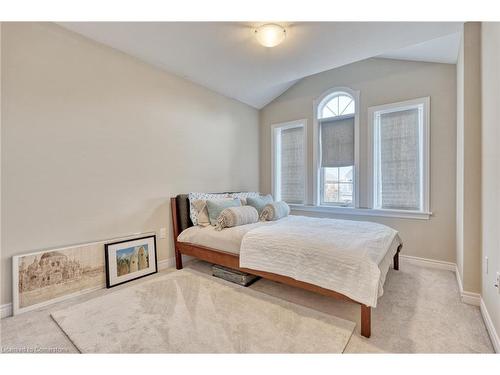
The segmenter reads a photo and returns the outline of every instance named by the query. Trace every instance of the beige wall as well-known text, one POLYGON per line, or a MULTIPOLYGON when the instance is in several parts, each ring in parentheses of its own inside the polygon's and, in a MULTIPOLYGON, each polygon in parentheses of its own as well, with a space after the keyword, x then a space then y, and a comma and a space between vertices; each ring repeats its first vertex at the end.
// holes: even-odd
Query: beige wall
POLYGON ((457 176, 456 177, 456 260, 458 271, 463 280, 463 219, 464 207, 463 202, 464 187, 463 183, 464 179, 464 127, 464 40, 462 35, 456 67, 457 91, 457 123, 456 172, 457 176))
MULTIPOLYGON (((2 98, 2 89, 1 91, 2 83, 2 71, 3 73, 2 64, 2 56, 3 52, 2 45, 2 34, 3 24, 4 23, 0 22, 0 168, 2 164, 2 128, 3 130, 2 121, 3 117, 2 112, 3 103, 2 98)), ((2 208, 2 198, 1 200, 2 193, 2 182, 1 169, 0 171, 0 282, 3 286, 3 267, 1 263, 1 257, 2 249, 1 245, 3 237, 2 234, 2 214, 1 216, 2 208)), ((2 299, 0 294, 0 306, 2 303, 2 299)), ((0 285, 0 293, 2 288, 0 285)))
POLYGON ((482 255, 489 258, 489 270, 487 274, 483 264, 482 281, 482 298, 496 329, 498 335, 500 335, 500 296, 498 288, 494 287, 496 272, 500 272, 500 152, 499 148, 500 132, 500 28, 500 23, 482 23, 482 30, 482 153, 482 255))
POLYGON ((312 162, 313 101, 328 89, 337 86, 346 86, 361 92, 360 105, 360 165, 361 207, 368 205, 367 134, 367 107, 427 96, 431 96, 431 209, 434 214, 430 220, 378 218, 363 216, 345 216, 349 219, 371 220, 386 224, 399 230, 404 242, 404 254, 447 261, 455 263, 455 202, 456 132, 456 65, 427 63, 379 59, 370 59, 325 72, 303 79, 263 109, 260 114, 261 140, 260 178, 262 191, 271 193, 271 124, 303 118, 308 118, 309 175, 308 179, 309 203, 313 202, 312 191, 312 162))
POLYGON ((119 236, 137 232, 168 228, 170 238, 158 241, 160 260, 173 256, 168 198, 174 194, 191 191, 258 190, 258 111, 246 105, 154 68, 131 57, 67 31, 53 24, 27 23, 3 23, 2 28, 2 199, 1 304, 11 302, 11 256, 40 249, 119 236))
POLYGON ((457 264, 465 291, 477 293, 481 292, 481 151, 481 31, 480 23, 465 23, 457 67, 457 233, 457 264))

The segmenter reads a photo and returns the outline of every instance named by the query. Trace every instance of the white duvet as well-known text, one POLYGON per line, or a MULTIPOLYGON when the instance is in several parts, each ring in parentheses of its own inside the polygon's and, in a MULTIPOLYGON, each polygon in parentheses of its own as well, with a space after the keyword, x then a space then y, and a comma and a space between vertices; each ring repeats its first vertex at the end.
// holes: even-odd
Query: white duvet
POLYGON ((312 284, 341 293, 368 306, 376 307, 378 297, 383 293, 383 285, 388 268, 399 244, 399 238, 396 231, 384 225, 370 222, 304 217, 300 216, 289 216, 272 224, 274 225, 256 227, 248 231, 243 237, 240 250, 240 267, 274 273, 312 284))

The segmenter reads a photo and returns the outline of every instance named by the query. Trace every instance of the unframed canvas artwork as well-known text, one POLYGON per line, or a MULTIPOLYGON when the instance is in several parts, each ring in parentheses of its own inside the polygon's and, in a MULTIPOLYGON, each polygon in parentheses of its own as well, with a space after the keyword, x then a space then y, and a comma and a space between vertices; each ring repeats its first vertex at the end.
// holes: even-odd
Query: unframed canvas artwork
POLYGON ((84 292, 101 288, 105 286, 104 258, 103 253, 104 243, 95 243, 56 250, 48 251, 13 257, 14 272, 14 292, 14 313, 21 312, 76 293, 80 294, 84 292))

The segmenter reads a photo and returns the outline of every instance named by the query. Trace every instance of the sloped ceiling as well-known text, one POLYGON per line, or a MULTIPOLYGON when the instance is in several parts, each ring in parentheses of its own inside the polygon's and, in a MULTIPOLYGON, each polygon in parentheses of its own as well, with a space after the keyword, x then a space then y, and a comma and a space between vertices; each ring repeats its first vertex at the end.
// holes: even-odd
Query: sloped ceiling
POLYGON ((417 51, 407 47, 459 33, 462 27, 461 23, 408 22, 404 23, 382 22, 327 22, 279 23, 287 28, 287 39, 280 45, 273 48, 265 48, 258 44, 253 35, 254 28, 263 23, 200 22, 73 22, 59 24, 68 29, 133 56, 227 96, 238 100, 256 108, 261 108, 285 91, 301 78, 357 61, 376 56, 415 59, 415 55, 425 62, 425 53, 431 51, 434 59, 439 58, 441 43, 424 50, 417 51))
POLYGON ((459 32, 434 39, 399 49, 400 50, 390 51, 378 57, 406 60, 432 62, 440 63, 455 64, 457 60, 461 39, 462 33, 459 32))

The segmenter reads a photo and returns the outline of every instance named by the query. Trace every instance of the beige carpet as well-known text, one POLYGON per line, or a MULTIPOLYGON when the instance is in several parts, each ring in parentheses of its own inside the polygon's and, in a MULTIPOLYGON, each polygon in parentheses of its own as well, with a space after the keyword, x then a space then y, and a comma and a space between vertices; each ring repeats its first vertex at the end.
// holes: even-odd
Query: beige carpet
POLYGON ((355 327, 354 323, 248 289, 219 280, 193 270, 186 269, 161 276, 150 281, 117 291, 52 313, 53 318, 79 350, 84 353, 275 353, 342 353, 355 327))

